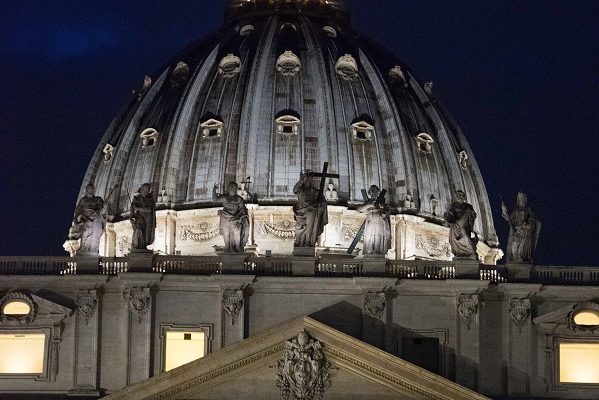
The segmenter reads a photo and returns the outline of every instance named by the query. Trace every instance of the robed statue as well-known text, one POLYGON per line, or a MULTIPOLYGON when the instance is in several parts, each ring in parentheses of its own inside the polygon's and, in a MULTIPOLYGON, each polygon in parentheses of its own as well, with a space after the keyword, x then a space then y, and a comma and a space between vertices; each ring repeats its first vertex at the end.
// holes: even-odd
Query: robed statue
POLYGON ((237 183, 231 181, 227 186, 227 192, 223 194, 217 194, 218 185, 215 184, 213 190, 213 202, 219 202, 223 205, 223 209, 219 211, 220 219, 220 232, 224 239, 226 252, 244 252, 244 248, 247 243, 249 235, 249 222, 248 211, 245 205, 243 198, 237 194, 239 189, 237 183))
POLYGON ((507 261, 524 262, 532 262, 533 256, 537 243, 541 227, 541 223, 536 217, 530 207, 527 206, 527 196, 520 191, 517 195, 517 204, 510 214, 502 201, 502 216, 509 224, 510 229, 507 246, 507 261))
POLYGON ((466 194, 459 189, 456 193, 454 202, 451 204, 449 209, 445 212, 444 217, 450 228, 449 235, 449 241, 452 253, 455 257, 462 258, 476 258, 476 247, 478 240, 476 233, 473 234, 475 220, 477 215, 472 205, 466 202, 466 194))
POLYGON ((327 206, 326 200, 319 189, 312 186, 312 170, 305 170, 301 172, 299 181, 294 185, 293 192, 298 196, 298 202, 293 206, 294 218, 296 223, 294 247, 314 247, 318 241, 319 237, 324 230, 324 226, 328 223, 327 206))
POLYGON ((143 250, 147 250, 147 246, 153 243, 155 234, 156 220, 155 212, 156 206, 151 190, 151 185, 148 183, 143 183, 136 194, 135 194, 131 203, 131 209, 130 220, 133 229, 132 242, 132 249, 143 250))
POLYGON ((85 195, 79 201, 75 209, 73 224, 74 230, 80 239, 80 246, 77 252, 78 255, 99 255, 99 244, 106 225, 106 214, 104 208, 104 202, 102 198, 95 195, 95 186, 91 183, 86 186, 85 195))
POLYGON ((391 228, 389 211, 388 207, 384 204, 384 198, 379 202, 380 189, 375 185, 371 185, 368 191, 368 199, 363 205, 356 208, 359 212, 367 214, 365 222, 364 232, 362 237, 363 243, 363 254, 376 254, 385 255, 391 246, 391 228))

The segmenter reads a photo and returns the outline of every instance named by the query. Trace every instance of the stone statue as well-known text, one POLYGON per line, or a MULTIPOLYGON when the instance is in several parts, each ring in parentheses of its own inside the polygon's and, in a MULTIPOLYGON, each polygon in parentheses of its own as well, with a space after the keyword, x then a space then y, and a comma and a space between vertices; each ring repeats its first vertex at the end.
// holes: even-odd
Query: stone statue
POLYGON ((223 209, 219 211, 220 219, 220 232, 224 239, 225 245, 225 251, 230 252, 243 252, 249 236, 249 222, 248 211, 242 197, 238 195, 238 185, 234 182, 230 182, 227 186, 227 193, 218 195, 217 191, 218 185, 215 184, 213 190, 213 202, 219 202, 223 205, 223 209))
MULTIPOLYGON (((106 216, 103 199, 99 196, 95 196, 95 186, 91 183, 86 186, 86 193, 79 201, 75 209, 73 222, 75 229, 72 230, 79 232, 75 235, 79 237, 81 242, 77 254, 80 255, 98 255, 100 239, 104 231, 106 223, 106 216)), ((75 236, 70 230, 69 239, 75 236)))
POLYGON ((136 194, 135 194, 131 203, 131 213, 130 220, 133 228, 132 243, 132 250, 147 250, 147 246, 153 243, 154 239, 156 223, 156 218, 155 213, 156 205, 151 192, 151 185, 148 183, 143 183, 136 194))
POLYGON ((505 205, 502 201, 502 216, 509 224, 510 228, 507 249, 507 261, 524 262, 532 262, 533 256, 539 236, 541 225, 540 221, 538 221, 533 212, 527 205, 527 196, 520 191, 517 195, 517 203, 510 215, 505 205))
POLYGON ((361 206, 356 209, 360 212, 367 214, 363 237, 363 254, 380 254, 385 255, 391 246, 391 232, 389 211, 385 204, 379 204, 377 200, 381 191, 376 185, 372 185, 368 191, 368 195, 369 199, 361 206))
POLYGON ((318 241, 319 236, 324 230, 324 226, 328 223, 327 204, 325 199, 318 189, 312 186, 312 170, 305 170, 300 175, 300 179, 294 186, 293 191, 298 197, 298 203, 293 207, 294 217, 296 224, 296 233, 294 246, 299 247, 314 247, 318 241))
POLYGON ((445 212, 444 217, 450 227, 449 240, 452 252, 455 257, 462 258, 476 258, 476 246, 478 242, 478 238, 475 232, 473 239, 472 237, 473 230, 476 217, 476 213, 472 205, 466 202, 466 196, 463 191, 458 190, 455 196, 455 200, 451 205, 448 211, 445 212))

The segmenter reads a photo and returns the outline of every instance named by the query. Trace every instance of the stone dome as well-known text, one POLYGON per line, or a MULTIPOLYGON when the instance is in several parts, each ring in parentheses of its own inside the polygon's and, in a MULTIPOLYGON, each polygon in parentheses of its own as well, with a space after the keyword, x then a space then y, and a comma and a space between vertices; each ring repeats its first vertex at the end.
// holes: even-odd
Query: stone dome
MULTIPOLYGON (((375 184, 388 190, 387 201, 395 215, 412 216, 434 229, 443 227, 442 215, 451 202, 456 190, 463 190, 478 215, 475 228, 482 243, 493 249, 497 243, 488 197, 477 163, 461 130, 433 95, 431 83, 419 82, 410 68, 383 48, 350 29, 348 13, 341 1, 233 0, 226 5, 224 25, 220 30, 180 52, 159 74, 144 79, 140 89, 133 94, 105 133, 92 159, 82 184, 81 195, 89 182, 95 183, 97 195, 105 197, 116 187, 108 202, 109 217, 114 225, 127 220, 131 197, 142 183, 151 182, 159 210, 169 210, 171 216, 192 218, 218 211, 211 195, 214 185, 234 181, 243 184, 248 193, 242 194, 259 209, 268 210, 272 230, 276 227, 278 213, 289 212, 296 198, 292 190, 303 169, 320 170, 324 162, 329 162, 329 172, 339 174, 339 178, 329 179, 327 190, 329 203, 348 215, 362 199, 361 190, 375 184)), ((193 238, 207 238, 206 247, 219 245, 210 223, 187 220, 173 228, 178 241, 186 229, 193 238)), ((353 228, 343 234, 345 223, 341 217, 334 245, 343 247, 353 228)), ((105 255, 114 255, 119 239, 117 233, 105 250, 105 255)), ((171 244, 160 251, 179 253, 183 247, 171 244)), ((197 246, 187 254, 203 254, 197 246)), ((162 235, 169 236, 166 224, 162 235)))

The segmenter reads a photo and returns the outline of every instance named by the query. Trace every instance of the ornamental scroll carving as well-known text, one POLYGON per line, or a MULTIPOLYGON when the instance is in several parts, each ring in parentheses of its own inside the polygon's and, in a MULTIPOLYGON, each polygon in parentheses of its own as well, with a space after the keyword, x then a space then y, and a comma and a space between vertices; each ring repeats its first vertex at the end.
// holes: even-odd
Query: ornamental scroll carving
POLYGON ((222 304, 223 310, 227 316, 229 316, 232 320, 232 324, 234 324, 236 319, 239 315, 244 303, 244 299, 243 290, 227 289, 223 291, 222 300, 222 304))
POLYGON ((450 246, 447 241, 442 242, 438 237, 432 236, 416 235, 416 248, 422 250, 432 257, 437 257, 441 256, 450 257, 452 255, 450 246))
POLYGON ((472 323, 478 311, 478 305, 479 303, 477 295, 460 295, 458 298, 458 309, 461 316, 465 321, 467 325, 468 329, 470 329, 472 323))
POLYGON ((259 230, 260 234, 265 235, 272 235, 276 237, 286 239, 295 237, 295 222, 288 220, 283 220, 282 222, 276 223, 263 222, 259 224, 259 230))
POLYGON ((530 299, 522 298, 513 298, 509 300, 508 308, 510 316, 515 325, 521 329, 523 322, 529 317, 530 313, 530 299))
POLYGON ((384 292, 366 292, 364 300, 364 307, 363 311, 365 315, 369 316, 376 319, 382 319, 386 304, 386 297, 384 292))
POLYGON ((98 298, 96 290, 78 290, 76 294, 75 304, 76 304, 78 313, 85 319, 86 325, 89 320, 94 314, 97 307, 98 298))
POLYGON ((306 331, 302 331, 297 337, 286 342, 284 346, 284 355, 282 359, 278 361, 276 381, 276 385, 280 390, 281 400, 321 400, 325 392, 331 385, 330 376, 332 367, 331 363, 326 360, 322 348, 322 344, 318 341, 310 337, 306 331))
POLYGON ((151 295, 149 287, 131 287, 127 286, 124 288, 123 295, 124 299, 129 310, 138 316, 140 323, 143 316, 149 311, 150 305, 150 301, 151 295))

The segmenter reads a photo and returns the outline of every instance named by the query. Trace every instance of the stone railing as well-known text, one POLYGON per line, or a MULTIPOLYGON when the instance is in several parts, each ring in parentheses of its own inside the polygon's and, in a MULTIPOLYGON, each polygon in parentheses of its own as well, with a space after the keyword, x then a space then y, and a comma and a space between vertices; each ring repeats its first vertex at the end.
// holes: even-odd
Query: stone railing
MULTIPOLYGON (((592 285, 599 286, 599 267, 564 267, 519 265, 509 266, 480 265, 473 261, 467 264, 449 261, 407 260, 380 260, 380 267, 374 269, 362 259, 330 257, 303 261, 301 268, 296 265, 297 257, 283 256, 266 257, 241 255, 239 263, 225 268, 222 259, 217 256, 198 256, 150 255, 150 262, 140 271, 169 274, 196 275, 208 275, 225 273, 240 274, 250 274, 262 276, 308 276, 329 277, 388 276, 400 279, 441 280, 454 279, 479 279, 496 283, 511 282, 526 282, 559 285, 592 285)), ((62 257, 0 257, 0 275, 69 275, 86 273, 112 275, 141 270, 131 267, 133 255, 125 257, 102 257, 90 265, 88 261, 84 263, 76 258, 62 257)))

